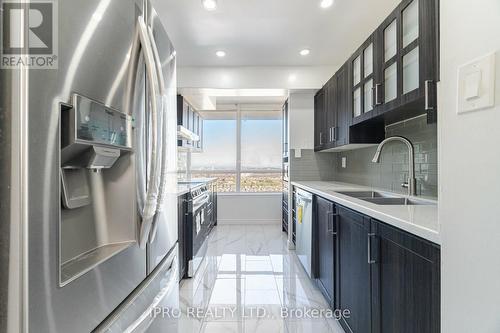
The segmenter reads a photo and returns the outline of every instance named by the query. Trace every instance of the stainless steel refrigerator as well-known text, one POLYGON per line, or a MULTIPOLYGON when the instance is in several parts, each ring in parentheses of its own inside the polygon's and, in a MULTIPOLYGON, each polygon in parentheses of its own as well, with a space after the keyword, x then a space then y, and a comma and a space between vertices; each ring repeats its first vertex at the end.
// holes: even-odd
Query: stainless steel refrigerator
POLYGON ((58 69, 1 69, 0 77, 0 276, 0 332, 89 332, 94 331, 121 332, 166 332, 175 330, 175 322, 150 316, 151 309, 158 306, 176 307, 178 302, 177 241, 176 118, 176 53, 158 17, 148 1, 138 0, 57 0, 58 69))

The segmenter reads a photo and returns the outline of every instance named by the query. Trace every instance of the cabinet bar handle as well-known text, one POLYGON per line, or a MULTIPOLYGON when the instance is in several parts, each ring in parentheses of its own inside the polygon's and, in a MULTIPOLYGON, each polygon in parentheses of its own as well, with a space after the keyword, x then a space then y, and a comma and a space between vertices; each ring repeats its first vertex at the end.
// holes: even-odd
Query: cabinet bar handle
POLYGON ((368 264, 375 264, 376 262, 376 260, 372 260, 371 253, 371 240, 375 235, 374 233, 370 233, 367 235, 368 253, 368 261, 367 259, 368 264))
POLYGON ((372 86, 372 105, 374 106, 378 105, 375 103, 377 102, 376 99, 376 84, 373 88, 372 86))
POLYGON ((430 89, 431 89, 430 86, 432 82, 433 84, 433 80, 426 80, 425 83, 425 111, 434 110, 434 106, 431 106, 430 103, 431 96, 429 95, 431 94, 430 89))
POLYGON ((332 218, 328 218, 327 232, 327 233, 331 233, 332 235, 336 235, 337 233, 334 227, 333 223, 333 217, 338 218, 339 215, 336 213, 332 211, 327 212, 327 214, 328 217, 330 217, 331 215, 332 218), (330 226, 331 224, 331 228, 330 226))
POLYGON ((380 95, 379 91, 379 87, 381 87, 381 84, 379 83, 375 85, 375 105, 381 105, 382 103, 379 98, 380 95))

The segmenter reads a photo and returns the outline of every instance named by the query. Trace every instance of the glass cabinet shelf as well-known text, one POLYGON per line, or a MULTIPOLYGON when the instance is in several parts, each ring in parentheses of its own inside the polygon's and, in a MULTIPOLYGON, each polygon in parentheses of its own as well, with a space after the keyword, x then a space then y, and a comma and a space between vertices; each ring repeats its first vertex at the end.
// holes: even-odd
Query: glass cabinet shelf
POLYGON ((361 115, 361 87, 359 87, 354 91, 353 98, 353 116, 356 117, 361 115))
POLYGON ((386 62, 393 58, 397 53, 397 23, 395 19, 384 31, 384 58, 385 62, 386 62))
POLYGON ((373 79, 369 79, 364 85, 364 107, 363 112, 365 113, 370 111, 373 110, 372 87, 373 89, 373 79))
POLYGON ((418 88, 419 86, 419 47, 417 46, 411 51, 403 57, 403 94, 407 93, 418 88))
POLYGON ((359 56, 354 60, 353 65, 353 82, 354 86, 355 86, 360 83, 361 79, 361 56, 359 56))
POLYGON ((364 65, 364 78, 366 78, 373 73, 373 43, 371 43, 368 47, 364 49, 363 53, 364 65))
POLYGON ((414 0, 405 8, 402 15, 403 37, 403 48, 406 47, 419 37, 419 5, 418 0, 414 0))
POLYGON ((392 65, 385 69, 384 75, 385 87, 385 102, 389 102, 397 98, 397 63, 392 64, 392 65))

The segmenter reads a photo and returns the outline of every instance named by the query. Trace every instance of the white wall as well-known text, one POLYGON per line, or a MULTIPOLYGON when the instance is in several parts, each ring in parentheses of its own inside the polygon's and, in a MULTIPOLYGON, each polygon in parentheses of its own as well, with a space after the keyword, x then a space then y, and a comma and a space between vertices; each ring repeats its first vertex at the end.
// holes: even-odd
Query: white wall
POLYGON ((219 194, 217 198, 217 214, 218 224, 264 224, 281 223, 281 203, 282 193, 273 193, 269 194, 261 193, 256 194, 254 193, 238 193, 236 194, 219 194))
POLYGON ((314 149, 314 98, 315 90, 306 90, 304 91, 294 91, 290 92, 289 101, 289 131, 290 135, 289 140, 290 149, 314 149))
POLYGON ((442 333, 476 332, 487 333, 500 333, 500 79, 500 56, 497 52, 496 106, 492 109, 457 116, 457 67, 493 50, 500 50, 500 0, 441 0, 441 79, 439 95, 439 156, 440 206, 439 213, 442 237, 442 333))
POLYGON ((277 67, 267 66, 269 67, 179 67, 177 71, 178 83, 178 88, 204 88, 257 89, 319 89, 335 72, 337 68, 331 66, 277 67))

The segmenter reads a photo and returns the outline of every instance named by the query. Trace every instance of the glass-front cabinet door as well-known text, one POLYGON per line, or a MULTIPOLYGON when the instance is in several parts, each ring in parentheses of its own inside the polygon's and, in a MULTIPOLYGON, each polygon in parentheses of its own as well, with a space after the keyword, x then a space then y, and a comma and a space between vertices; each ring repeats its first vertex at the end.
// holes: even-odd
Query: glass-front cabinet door
POLYGON ((371 36, 358 50, 352 58, 351 56, 351 78, 352 98, 351 102, 352 108, 352 118, 354 119, 354 123, 361 121, 370 116, 374 108, 374 93, 373 95, 374 83, 375 48, 373 36, 371 36))
POLYGON ((379 115, 396 108, 405 107, 422 113, 435 107, 429 94, 435 87, 435 83, 438 79, 438 54, 437 50, 438 30, 437 14, 438 0, 403 0, 396 10, 386 19, 378 29, 378 33, 382 55, 375 66, 380 66, 381 70, 380 81, 375 81, 375 107, 379 115))
POLYGON ((397 20, 394 18, 384 30, 383 38, 384 50, 384 72, 384 103, 388 103, 394 101, 398 96, 398 87, 397 76, 398 72, 397 59, 398 50, 397 41, 397 20))
POLYGON ((407 7, 403 9, 401 20, 402 20, 402 67, 403 95, 419 88, 419 48, 418 44, 419 32, 419 0, 413 0, 407 7))

